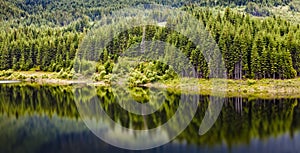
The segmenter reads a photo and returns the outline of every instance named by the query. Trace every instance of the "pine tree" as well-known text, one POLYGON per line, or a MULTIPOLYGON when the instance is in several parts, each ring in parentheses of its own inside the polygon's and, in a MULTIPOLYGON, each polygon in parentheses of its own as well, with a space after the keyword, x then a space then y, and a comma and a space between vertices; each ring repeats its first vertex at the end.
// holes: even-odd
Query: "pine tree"
POLYGON ((260 63, 260 59, 257 49, 256 45, 254 45, 251 53, 251 72, 252 70, 251 74, 253 75, 250 75, 254 78, 259 79, 261 76, 260 68, 261 70, 260 63))
POLYGON ((260 58, 260 65, 262 76, 263 78, 267 78, 269 76, 269 72, 268 72, 270 68, 269 66, 268 51, 264 46, 261 57, 260 58))

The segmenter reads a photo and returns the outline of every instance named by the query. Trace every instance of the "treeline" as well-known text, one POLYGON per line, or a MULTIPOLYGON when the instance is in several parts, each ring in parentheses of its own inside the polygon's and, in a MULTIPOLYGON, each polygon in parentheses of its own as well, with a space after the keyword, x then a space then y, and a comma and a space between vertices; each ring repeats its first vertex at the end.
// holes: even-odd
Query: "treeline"
POLYGON ((9 21, 12 26, 18 27, 18 25, 27 25, 27 26, 32 24, 42 26, 40 25, 59 26, 64 26, 76 21, 79 19, 89 18, 91 22, 100 19, 105 15, 113 11, 124 7, 135 6, 148 3, 153 4, 153 3, 157 4, 166 5, 174 7, 181 7, 186 5, 195 4, 201 6, 230 6, 230 7, 246 5, 250 2, 253 2, 261 6, 270 6, 289 5, 293 0, 226 0, 188 0, 190 1, 182 0, 120 0, 116 1, 104 0, 99 1, 91 0, 79 1, 81 0, 70 0, 66 1, 56 0, 0 0, 0 21, 9 21))
MULTIPOLYGON (((224 59, 227 72, 227 77, 236 79, 249 78, 261 79, 262 78, 273 78, 282 79, 293 78, 300 75, 300 25, 293 24, 276 16, 262 19, 253 18, 246 14, 241 14, 233 11, 227 8, 225 11, 224 15, 218 14, 214 16, 210 10, 203 10, 196 8, 187 8, 186 10, 191 12, 195 16, 199 18, 211 33, 216 41, 224 59)), ((191 58, 196 67, 199 67, 198 71, 204 71, 201 69, 206 69, 205 65, 200 65, 198 64, 201 60, 193 58, 193 56, 198 57, 199 53, 194 54, 191 49, 190 52, 191 58)))
POLYGON ((217 0, 219 1, 211 0, 207 0, 203 1, 199 0, 199 3, 203 6, 219 6, 217 5, 226 6, 232 6, 236 5, 239 6, 246 5, 250 2, 252 2, 263 5, 268 6, 272 6, 287 5, 294 0, 217 0))
POLYGON ((234 78, 238 79, 245 78, 278 78, 282 79, 289 78, 293 78, 300 74, 300 66, 299 68, 300 60, 300 32, 299 25, 295 25, 278 17, 265 18, 263 20, 252 18, 247 15, 232 12, 227 8, 223 17, 219 15, 215 16, 211 15, 211 12, 193 11, 195 15, 199 17, 210 30, 219 46, 224 58, 228 76, 228 78, 234 78))
POLYGON ((65 28, 38 28, 33 26, 31 27, 23 27, 4 30, 0 30, 0 69, 3 70, 11 69, 18 70, 23 70, 25 71, 30 69, 35 68, 35 70, 50 71, 59 71, 63 68, 69 68, 73 65, 73 61, 82 35, 74 30, 72 30, 65 28))
MULTIPOLYGON (((262 19, 252 18, 246 14, 242 14, 226 9, 224 15, 219 14, 215 15, 209 10, 190 7, 186 7, 185 10, 190 12, 202 22, 208 31, 210 31, 216 42, 223 56, 227 73, 227 78, 239 79, 246 78, 253 78, 258 79, 265 78, 284 79, 293 78, 300 75, 300 25, 295 25, 278 17, 273 17, 262 19)), ((212 63, 207 63, 203 55, 203 50, 201 50, 187 38, 170 29, 152 26, 146 26, 145 40, 158 40, 169 43, 178 48, 189 58, 196 69, 198 78, 208 78, 210 73, 209 66, 212 63)), ((116 61, 117 57, 130 46, 135 43, 141 43, 143 34, 143 27, 139 27, 122 33, 109 44, 103 52, 95 55, 95 52, 88 51, 83 54, 85 59, 97 60, 100 59, 101 64, 107 65, 107 62, 116 61)), ((176 25, 176 22, 186 23, 189 19, 185 21, 169 21, 167 25, 176 25)), ((191 31, 190 27, 181 27, 187 31, 191 31)), ((105 73, 111 73, 108 69, 105 73)), ((152 52, 156 53, 154 49, 152 52)), ((105 41, 100 39, 99 41, 105 41)))
MULTIPOLYGON (((190 6, 183 9, 189 12, 199 19, 210 32, 218 44, 224 59, 228 78, 240 79, 245 78, 254 78, 258 79, 265 78, 273 78, 282 79, 293 78, 300 75, 300 26, 291 23, 278 17, 270 17, 262 19, 253 18, 246 14, 237 13, 227 8, 224 14, 214 14, 208 9, 206 9, 190 6)), ((74 60, 80 43, 85 34, 89 29, 90 24, 86 18, 68 26, 57 28, 30 26, 15 28, 1 28, 0 33, 0 70, 14 69, 15 70, 28 70, 32 69, 46 71, 70 71, 74 65, 74 60)), ((199 78, 209 78, 209 69, 201 50, 186 38, 177 33, 166 28, 149 26, 146 30, 146 40, 160 40, 181 48, 183 52, 191 61, 195 67, 199 78)), ((123 33, 107 46, 107 50, 101 54, 88 55, 101 61, 99 63, 104 65, 104 70, 106 74, 111 73, 113 63, 121 53, 134 43, 141 43, 143 35, 143 27, 138 27, 123 33)), ((176 24, 177 21, 168 21, 167 25, 176 24)), ((185 30, 190 30, 188 26, 185 30)))

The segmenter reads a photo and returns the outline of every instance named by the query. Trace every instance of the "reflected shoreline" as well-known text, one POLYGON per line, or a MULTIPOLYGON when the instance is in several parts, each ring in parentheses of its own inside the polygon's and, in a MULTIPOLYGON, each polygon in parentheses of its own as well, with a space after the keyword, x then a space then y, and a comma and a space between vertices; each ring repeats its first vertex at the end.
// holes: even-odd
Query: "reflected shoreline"
MULTIPOLYGON (((0 149, 9 152, 19 152, 15 150, 8 151, 14 145, 34 149, 29 152, 34 152, 33 150, 39 148, 43 150, 44 146, 60 145, 58 143, 67 143, 72 146, 76 143, 78 148, 86 148, 78 142, 64 142, 66 137, 70 138, 73 134, 82 138, 82 142, 89 141, 95 145, 102 142, 91 133, 84 124, 79 114, 74 100, 73 91, 71 86, 57 86, 35 85, 13 84, 2 84, 0 87, 0 126, 2 130, 0 132, 0 141, 4 145, 0 145, 0 149), (29 143, 35 144, 37 140, 44 143, 42 144, 29 147, 29 143), (43 133, 46 131, 50 133, 49 138, 43 133), (83 137, 79 135, 85 133, 83 137), (48 141, 41 141, 40 139, 48 141)), ((257 147, 266 148, 277 144, 272 142, 286 142, 282 148, 286 148, 289 146, 288 142, 293 145, 300 141, 299 130, 300 132, 300 121, 296 118, 300 118, 300 105, 297 99, 256 99, 236 97, 228 98, 224 104, 222 111, 217 121, 210 131, 202 136, 198 136, 198 130, 209 102, 209 96, 204 95, 200 95, 199 106, 197 112, 190 125, 176 138, 174 143, 188 148, 192 146, 200 150, 204 149, 212 152, 221 146, 225 147, 223 151, 234 151, 247 148, 245 152, 249 152, 257 147)), ((125 127, 136 129, 144 129, 146 124, 148 129, 158 126, 166 122, 173 114, 176 110, 176 104, 180 99, 179 93, 168 91, 162 92, 157 88, 159 95, 165 96, 164 105, 155 113, 145 118, 125 111, 115 102, 116 98, 109 87, 97 87, 97 96, 101 101, 101 105, 110 117, 112 119, 125 127)), ((149 89, 145 88, 139 88, 129 91, 134 95, 136 100, 140 102, 148 102, 149 89)), ((88 103, 91 97, 85 97, 88 103)), ((126 102, 126 98, 122 100, 126 102)), ((170 144, 166 145, 174 147, 170 144)))

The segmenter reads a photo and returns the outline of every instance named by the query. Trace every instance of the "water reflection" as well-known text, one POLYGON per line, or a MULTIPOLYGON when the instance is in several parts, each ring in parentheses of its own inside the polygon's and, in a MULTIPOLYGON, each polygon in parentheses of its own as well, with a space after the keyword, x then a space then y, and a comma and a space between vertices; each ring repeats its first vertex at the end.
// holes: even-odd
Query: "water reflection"
POLYGON ((77 88, 75 92, 75 98, 81 117, 92 132, 104 141, 112 145, 122 148, 134 150, 143 150, 163 145, 170 142, 172 140, 185 129, 193 118, 197 110, 198 100, 199 100, 197 95, 184 94, 180 95, 176 98, 169 98, 173 95, 166 91, 155 89, 145 89, 146 91, 150 90, 151 95, 143 97, 139 96, 142 102, 144 99, 152 96, 159 97, 164 97, 162 98, 150 98, 151 102, 144 104, 133 100, 129 90, 137 91, 133 88, 126 91, 118 88, 115 93, 108 92, 103 96, 98 97, 95 89, 89 85, 85 87, 77 88), (120 103, 131 105, 129 108, 137 108, 141 110, 141 113, 132 112, 120 108, 120 103), (156 112, 146 116, 143 112, 153 108, 156 107, 156 112), (115 97, 110 99, 105 98, 106 96, 115 97), (160 120, 160 118, 165 119, 165 121, 160 120), (119 110, 123 110, 125 112, 120 112, 119 110), (136 123, 131 122, 136 120, 136 123), (126 126, 122 125, 124 122, 126 126), (121 100, 123 102, 117 102, 121 100), (136 105, 137 102, 140 105, 136 105))
MULTIPOLYGON (((0 89, 0 152, 113 152, 130 152, 125 150, 115 148, 101 141, 89 131, 81 119, 76 107, 73 94, 72 87, 68 86, 46 86, 22 84, 1 84, 0 89)), ((297 99, 261 99, 227 98, 221 113, 217 121, 210 131, 202 136, 198 136, 198 131, 205 112, 209 103, 209 96, 200 96, 199 105, 198 110, 190 125, 171 143, 161 147, 146 151, 150 152, 235 152, 252 152, 261 151, 284 152, 295 152, 299 151, 300 137, 300 121, 296 118, 300 118, 300 106, 297 99)), ((168 118, 173 116, 178 106, 180 95, 172 92, 166 91, 162 93, 165 97, 164 102, 158 111, 153 114, 144 117, 124 111, 118 103, 112 101, 116 98, 109 87, 99 87, 97 91, 98 98, 103 99, 102 106, 109 116, 123 126, 128 128, 139 129, 154 128, 168 121, 168 118)), ((145 93, 141 97, 138 92, 134 92, 137 100, 141 102, 145 102, 150 98, 145 93)), ((139 92, 148 93, 147 89, 132 89, 139 92)))

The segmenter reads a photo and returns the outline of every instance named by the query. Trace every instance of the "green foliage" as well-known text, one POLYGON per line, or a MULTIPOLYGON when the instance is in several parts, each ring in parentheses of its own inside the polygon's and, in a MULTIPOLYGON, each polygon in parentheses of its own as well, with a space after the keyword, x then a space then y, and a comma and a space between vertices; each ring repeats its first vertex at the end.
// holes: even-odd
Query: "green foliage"
MULTIPOLYGON (((62 79, 76 79, 75 76, 76 78, 76 74, 73 68, 71 71, 67 70, 61 69, 57 76, 57 78, 62 79)), ((44 76, 41 77, 44 78, 44 76)))
POLYGON ((166 64, 156 61, 153 62, 143 62, 141 63, 134 69, 129 73, 129 77, 128 82, 130 86, 137 86, 149 83, 157 82, 158 81, 162 81, 171 80, 177 77, 178 73, 177 75, 174 70, 166 64))
POLYGON ((0 69, 4 70, 8 69, 21 70, 26 71, 33 68, 40 70, 47 71, 54 71, 59 72, 63 68, 68 68, 72 66, 71 62, 75 56, 75 52, 72 48, 72 46, 78 46, 79 42, 79 33, 75 32, 66 32, 62 29, 52 28, 40 28, 33 26, 28 27, 11 28, 1 31, 0 29, 0 39, 4 41, 0 45, 1 52, 2 52, 0 60, 1 64, 0 69))
POLYGON ((13 73, 13 71, 11 70, 6 70, 8 71, 2 70, 4 71, 0 71, 0 77, 8 77, 12 75, 13 73))
POLYGON ((96 73, 94 74, 92 79, 95 81, 100 81, 104 80, 107 73, 105 72, 107 71, 102 71, 98 73, 96 73))
MULTIPOLYGON (((143 27, 135 27, 123 32, 112 40, 101 53, 95 52, 87 52, 79 53, 78 49, 82 39, 90 29, 95 21, 111 11, 120 8, 150 1, 120 1, 112 5, 110 1, 101 1, 97 2, 89 0, 83 2, 75 0, 67 1, 41 1, 24 1, 0 0, 1 7, 5 8, 0 13, 5 26, 0 29, 0 71, 9 69, 26 71, 32 69, 44 71, 59 72, 63 69, 67 72, 60 73, 60 78, 70 78, 75 75, 66 74, 72 69, 77 73, 91 76, 96 72, 94 79, 100 81, 112 73, 119 55, 135 43, 140 43, 143 38, 143 27), (90 60, 89 62, 81 60, 83 59, 90 60)), ((223 56, 228 78, 238 79, 247 78, 273 78, 284 79, 293 78, 300 75, 300 25, 293 24, 276 16, 263 18, 251 17, 247 14, 242 14, 227 8, 224 13, 216 12, 189 4, 182 1, 175 2, 167 0, 168 1, 154 1, 163 5, 172 4, 176 7, 181 7, 199 19, 215 39, 223 56)), ((188 39, 177 32, 170 29, 157 26, 146 26, 145 39, 163 41, 179 48, 195 67, 197 78, 208 78, 210 71, 208 66, 212 63, 207 63, 201 50, 188 39)), ((214 6, 218 5, 227 6, 237 6, 246 5, 246 12, 259 16, 266 16, 270 15, 264 6, 290 5, 291 9, 295 10, 298 3, 290 0, 268 0, 264 1, 252 0, 217 1, 213 0, 192 3, 204 6, 214 6)), ((141 67, 135 68, 132 75, 132 80, 141 79, 140 81, 145 83, 174 78, 175 74, 166 65, 148 62, 146 65, 140 64, 141 67)), ((175 65, 180 63, 178 59, 172 59, 170 65, 175 65)), ((167 26, 180 21, 168 20, 167 26)), ((131 69, 127 67, 122 73, 126 73, 131 69)), ((190 27, 183 27, 182 29, 189 31, 190 27)), ((99 43, 107 38, 99 38, 99 43)), ((158 52, 150 49, 154 55, 158 52)), ((126 29, 126 24, 121 27, 126 29)), ((171 54, 169 58, 173 58, 171 54)))
POLYGON ((185 5, 196 4, 200 6, 228 6, 232 7, 246 5, 251 2, 266 6, 266 5, 271 6, 287 5, 293 0, 263 0, 265 1, 257 0, 204 0, 206 1, 192 0, 188 1, 184 0, 130 0, 132 1, 124 0, 115 1, 105 0, 98 1, 90 0, 81 1, 79 0, 69 0, 67 1, 55 0, 0 0, 0 20, 7 20, 11 21, 15 25, 20 24, 21 21, 23 25, 29 25, 33 24, 40 25, 62 26, 72 24, 74 25, 73 29, 81 31, 88 25, 88 20, 98 20, 106 14, 114 10, 125 7, 131 6, 135 6, 139 4, 148 3, 155 3, 164 5, 168 5, 174 7, 180 7, 185 5))
POLYGON ((254 80, 247 80, 248 87, 249 86, 253 85, 257 82, 254 80))
POLYGON ((20 74, 20 76, 19 74, 16 78, 19 80, 23 80, 27 78, 25 76, 20 74))
POLYGON ((47 75, 42 75, 42 79, 48 79, 50 77, 47 75))

